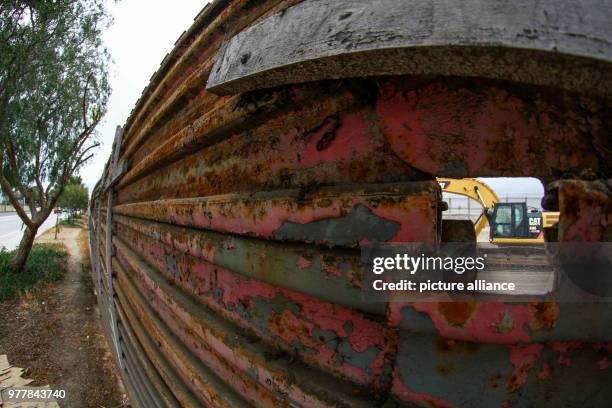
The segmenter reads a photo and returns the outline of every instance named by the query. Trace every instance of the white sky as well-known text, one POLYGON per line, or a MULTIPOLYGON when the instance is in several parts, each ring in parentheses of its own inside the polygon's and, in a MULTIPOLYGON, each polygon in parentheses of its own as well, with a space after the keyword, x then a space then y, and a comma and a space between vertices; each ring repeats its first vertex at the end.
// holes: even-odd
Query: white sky
POLYGON ((195 17, 209 1, 203 0, 122 0, 118 3, 108 2, 109 9, 114 18, 114 23, 104 35, 104 41, 112 56, 114 63, 111 68, 110 81, 113 90, 108 105, 108 111, 98 131, 102 145, 97 151, 95 157, 81 169, 80 174, 91 192, 102 173, 106 162, 110 154, 117 124, 123 126, 145 87, 167 53, 171 51, 180 35, 190 27, 195 17))
MULTIPOLYGON (((141 94, 166 54, 172 50, 175 42, 183 32, 188 29, 199 12, 209 1, 201 0, 122 0, 118 3, 109 2, 109 8, 114 18, 114 23, 104 35, 104 41, 112 56, 114 63, 111 68, 110 82, 113 90, 108 105, 108 111, 101 125, 98 129, 102 145, 98 150, 95 157, 79 172, 91 192, 102 173, 111 151, 116 125, 123 126, 141 94)), ((542 185, 536 179, 501 179, 484 179, 500 196, 521 194, 534 195, 543 195, 542 185)))

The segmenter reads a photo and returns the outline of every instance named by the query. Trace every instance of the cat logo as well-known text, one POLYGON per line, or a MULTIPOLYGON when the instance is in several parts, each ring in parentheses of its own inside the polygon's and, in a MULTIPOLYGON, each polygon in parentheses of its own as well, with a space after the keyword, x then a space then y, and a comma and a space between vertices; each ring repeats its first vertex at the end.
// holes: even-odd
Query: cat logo
POLYGON ((529 225, 532 226, 540 226, 541 224, 541 218, 529 218, 529 225))

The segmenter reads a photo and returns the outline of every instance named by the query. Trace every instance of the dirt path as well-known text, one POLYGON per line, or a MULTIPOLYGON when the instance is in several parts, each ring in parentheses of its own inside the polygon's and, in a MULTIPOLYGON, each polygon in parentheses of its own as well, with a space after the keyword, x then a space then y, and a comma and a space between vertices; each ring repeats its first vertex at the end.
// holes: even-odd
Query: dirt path
MULTIPOLYGON (((63 228, 57 240, 65 245, 69 254, 67 272, 63 280, 52 286, 45 287, 36 293, 19 300, 0 304, 0 354, 8 354, 11 363, 27 368, 26 374, 35 380, 35 384, 50 384, 53 389, 65 389, 69 398, 59 402, 62 407, 119 407, 128 406, 102 333, 96 311, 96 300, 88 267, 88 254, 83 252, 87 236, 87 230, 78 228, 63 228)), ((56 242, 52 233, 46 233, 36 242, 56 242)))

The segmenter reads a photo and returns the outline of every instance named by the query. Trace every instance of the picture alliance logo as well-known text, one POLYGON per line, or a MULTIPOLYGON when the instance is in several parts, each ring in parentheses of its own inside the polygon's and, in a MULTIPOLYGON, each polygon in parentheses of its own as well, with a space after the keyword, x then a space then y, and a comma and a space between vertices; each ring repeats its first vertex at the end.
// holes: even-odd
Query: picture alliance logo
POLYGON ((408 254, 396 254, 395 256, 385 257, 374 257, 372 261, 372 272, 377 275, 392 271, 398 271, 407 272, 412 275, 416 274, 420 271, 436 271, 453 272, 460 275, 466 272, 480 271, 484 270, 486 266, 485 261, 487 255, 472 257, 431 256, 421 254, 418 256, 412 256, 408 254))

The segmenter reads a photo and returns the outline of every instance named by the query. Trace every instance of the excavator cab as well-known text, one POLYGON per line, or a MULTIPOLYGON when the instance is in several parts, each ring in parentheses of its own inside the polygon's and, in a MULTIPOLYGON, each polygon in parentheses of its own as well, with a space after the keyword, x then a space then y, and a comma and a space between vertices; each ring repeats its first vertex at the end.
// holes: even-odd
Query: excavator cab
POLYGON ((527 210, 525 203, 497 203, 494 208, 490 231, 490 236, 491 240, 498 238, 525 238, 527 234, 527 225, 525 217, 527 210))
POLYGON ((519 239, 523 240, 528 239, 539 239, 542 232, 542 212, 535 210, 529 211, 525 203, 520 202, 516 203, 496 203, 494 207, 492 215, 489 221, 491 226, 490 231, 490 241, 495 242, 500 240, 505 240, 519 239))
MULTIPOLYGON (((442 192, 461 195, 478 202, 483 208, 483 212, 474 223, 475 233, 477 237, 488 222, 490 226, 489 239, 492 244, 540 244, 544 242, 544 228, 552 229, 559 220, 559 212, 544 212, 529 206, 523 202, 503 203, 493 189, 480 180, 471 178, 458 179, 444 178, 437 178, 442 192)), ((457 229, 457 223, 453 223, 453 231, 457 229)), ((452 239, 460 240, 453 235, 452 239)))

